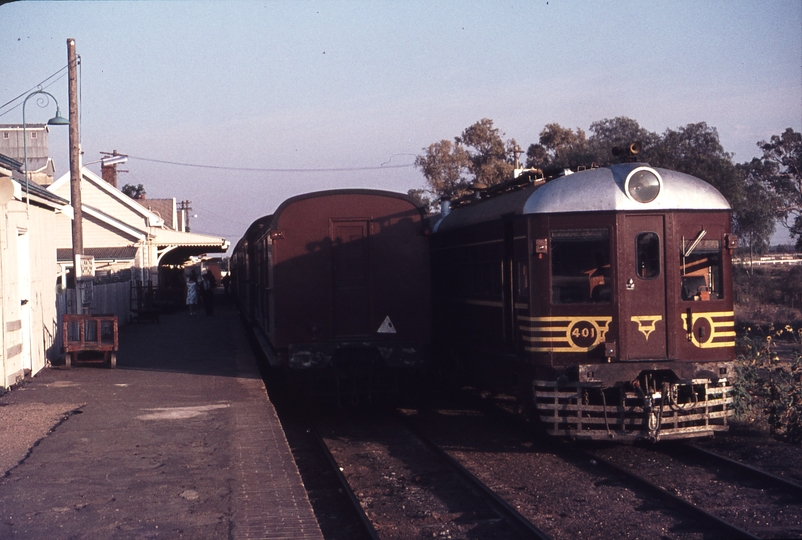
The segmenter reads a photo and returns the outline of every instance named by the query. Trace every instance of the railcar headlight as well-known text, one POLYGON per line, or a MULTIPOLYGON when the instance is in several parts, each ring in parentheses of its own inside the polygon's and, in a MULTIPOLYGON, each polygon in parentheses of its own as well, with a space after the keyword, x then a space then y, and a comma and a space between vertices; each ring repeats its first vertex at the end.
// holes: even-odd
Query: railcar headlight
POLYGON ((662 185, 662 180, 657 171, 647 167, 638 167, 629 173, 625 182, 625 191, 628 197, 633 200, 640 203, 648 203, 656 199, 660 192, 662 185))

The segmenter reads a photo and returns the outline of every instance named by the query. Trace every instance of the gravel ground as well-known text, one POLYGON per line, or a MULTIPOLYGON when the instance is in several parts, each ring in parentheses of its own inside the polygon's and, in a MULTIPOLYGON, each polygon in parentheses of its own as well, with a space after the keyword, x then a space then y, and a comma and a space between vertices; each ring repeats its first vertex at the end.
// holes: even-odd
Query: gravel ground
MULTIPOLYGON (((0 476, 4 476, 26 458, 32 448, 69 415, 73 411, 81 407, 83 403, 46 403, 40 402, 24 403, 22 399, 27 391, 24 381, 21 386, 0 396, 0 463, 0 476)), ((72 384, 68 382, 54 381, 43 384, 46 386, 72 384)), ((45 369, 39 377, 45 379, 51 374, 45 369)))
POLYGON ((485 501, 453 474, 451 470, 403 428, 393 421, 370 418, 344 418, 337 421, 327 419, 322 434, 352 488, 380 537, 389 540, 403 540, 415 538, 475 538, 505 540, 523 538, 494 512, 485 501))
POLYGON ((535 525, 555 539, 587 538, 605 540, 609 538, 644 539, 648 538, 683 539, 722 538, 699 528, 697 524, 638 492, 590 463, 577 462, 539 444, 531 436, 475 411, 454 409, 435 411, 419 419, 422 429, 535 525))
POLYGON ((729 432, 698 442, 699 446, 735 460, 746 463, 798 484, 802 484, 802 447, 789 444, 772 438, 767 431, 737 423, 732 425, 729 432))

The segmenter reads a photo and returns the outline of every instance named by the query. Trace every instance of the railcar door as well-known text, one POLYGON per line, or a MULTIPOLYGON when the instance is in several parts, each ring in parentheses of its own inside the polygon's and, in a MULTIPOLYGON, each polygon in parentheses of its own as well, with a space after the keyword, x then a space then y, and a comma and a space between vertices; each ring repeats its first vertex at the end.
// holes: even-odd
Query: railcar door
POLYGON ((370 335, 371 291, 370 253, 369 238, 370 224, 369 220, 332 220, 331 225, 333 280, 333 304, 332 308, 333 324, 336 339, 370 335))
POLYGON ((621 340, 619 347, 619 359, 626 360, 664 359, 667 355, 666 284, 665 259, 665 230, 664 215, 623 215, 619 221, 618 234, 618 258, 620 263, 618 275, 619 321, 621 340))

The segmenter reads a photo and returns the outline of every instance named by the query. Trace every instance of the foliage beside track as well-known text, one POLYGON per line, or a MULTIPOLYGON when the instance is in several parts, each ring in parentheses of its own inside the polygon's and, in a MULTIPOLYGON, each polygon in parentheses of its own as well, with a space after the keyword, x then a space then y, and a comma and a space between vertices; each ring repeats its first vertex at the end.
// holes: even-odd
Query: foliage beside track
POLYGON ((745 327, 738 338, 737 377, 735 383, 736 405, 736 416, 738 420, 757 425, 767 430, 776 438, 797 445, 802 444, 802 327, 798 322, 796 327, 789 324, 782 327, 745 327))

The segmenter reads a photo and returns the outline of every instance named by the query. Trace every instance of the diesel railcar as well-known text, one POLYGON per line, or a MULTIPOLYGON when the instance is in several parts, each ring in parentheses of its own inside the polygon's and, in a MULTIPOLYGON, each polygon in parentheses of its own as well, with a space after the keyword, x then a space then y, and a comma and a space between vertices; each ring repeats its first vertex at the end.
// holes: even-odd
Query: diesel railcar
POLYGON ((588 439, 651 440, 701 436, 725 429, 732 413, 735 341, 730 252, 738 242, 731 232, 731 209, 726 199, 711 185, 692 176, 639 163, 622 164, 562 174, 547 181, 538 170, 456 201, 445 201, 432 226, 431 247, 434 337, 446 370, 489 387, 516 392, 550 434, 588 439))
POLYGON ((275 212, 254 222, 233 252, 234 285, 241 311, 255 333, 271 365, 288 370, 323 394, 330 390, 355 399, 386 390, 401 374, 417 372, 425 366, 431 333, 429 263, 423 208, 409 196, 385 191, 361 189, 343 189, 303 194, 284 201, 275 212))

